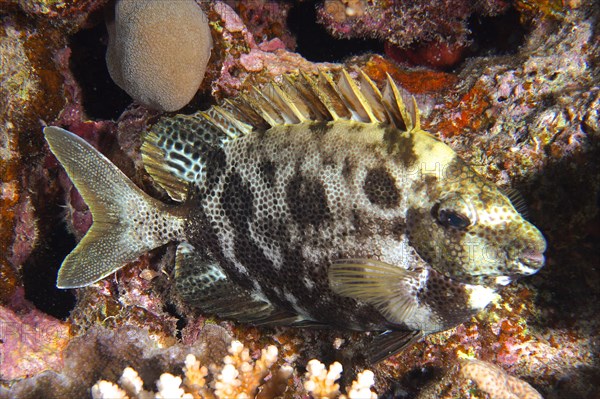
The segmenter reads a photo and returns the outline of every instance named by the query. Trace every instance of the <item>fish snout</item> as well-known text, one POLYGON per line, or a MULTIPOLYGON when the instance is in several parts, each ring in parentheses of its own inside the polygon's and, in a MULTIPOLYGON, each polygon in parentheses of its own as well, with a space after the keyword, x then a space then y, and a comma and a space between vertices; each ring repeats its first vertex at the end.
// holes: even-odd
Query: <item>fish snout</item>
POLYGON ((527 275, 536 273, 544 264, 545 260, 544 252, 537 249, 529 248, 522 251, 518 259, 521 267, 521 272, 527 275))

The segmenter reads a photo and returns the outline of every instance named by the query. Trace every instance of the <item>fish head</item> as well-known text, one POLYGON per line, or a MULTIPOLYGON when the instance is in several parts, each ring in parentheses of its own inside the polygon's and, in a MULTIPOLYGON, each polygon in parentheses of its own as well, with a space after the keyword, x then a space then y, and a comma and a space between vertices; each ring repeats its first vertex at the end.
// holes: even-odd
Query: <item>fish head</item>
MULTIPOLYGON (((420 185, 420 190, 415 197, 419 199, 407 209, 407 234, 411 245, 417 252, 433 269, 456 281, 492 287, 507 284, 518 276, 535 274, 543 265, 546 242, 541 232, 521 215, 501 190, 478 174, 457 156, 452 156, 436 164, 439 168, 428 168, 429 172, 437 169, 437 173, 426 175, 420 185)), ((437 162, 434 158, 427 162, 437 162)))

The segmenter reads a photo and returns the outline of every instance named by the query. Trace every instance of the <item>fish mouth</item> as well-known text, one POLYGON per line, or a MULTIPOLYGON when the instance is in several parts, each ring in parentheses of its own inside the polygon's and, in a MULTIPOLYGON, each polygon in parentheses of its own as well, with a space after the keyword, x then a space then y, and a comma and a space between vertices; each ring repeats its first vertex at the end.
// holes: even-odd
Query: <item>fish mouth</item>
POLYGON ((518 259, 520 266, 520 271, 527 275, 536 273, 544 264, 545 260, 544 254, 541 252, 533 250, 527 250, 522 253, 518 259))

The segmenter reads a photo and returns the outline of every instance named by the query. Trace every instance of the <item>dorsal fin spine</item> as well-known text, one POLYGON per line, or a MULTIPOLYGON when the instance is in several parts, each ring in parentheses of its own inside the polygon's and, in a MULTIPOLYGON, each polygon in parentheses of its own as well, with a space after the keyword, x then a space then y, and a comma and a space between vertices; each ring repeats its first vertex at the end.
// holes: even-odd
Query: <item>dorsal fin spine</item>
POLYGON ((320 100, 319 96, 312 87, 313 82, 311 78, 305 73, 301 71, 297 82, 294 82, 290 76, 286 76, 287 80, 291 86, 293 86, 297 89, 299 94, 304 98, 306 103, 313 113, 313 120, 320 121, 332 120, 332 116, 324 103, 320 100))
POLYGON ((319 70, 319 77, 321 81, 320 89, 325 91, 324 93, 328 100, 330 104, 335 110, 340 119, 344 119, 349 120, 355 111, 349 108, 343 97, 339 92, 337 85, 333 81, 330 74, 323 71, 319 70))
POLYGON ((312 77, 306 74, 303 74, 304 77, 312 91, 315 94, 319 101, 325 108, 333 121, 337 120, 341 118, 336 111, 326 93, 320 88, 312 77))
POLYGON ((225 143, 257 130, 265 130, 275 126, 305 123, 313 121, 318 122, 349 120, 359 123, 388 123, 402 131, 421 131, 419 110, 415 98, 407 96, 388 74, 383 94, 371 79, 361 69, 357 71, 358 79, 353 79, 345 69, 327 72, 321 69, 313 75, 300 71, 297 76, 285 75, 280 83, 271 83, 260 88, 256 87, 233 100, 227 100, 221 105, 190 115, 179 115, 163 118, 153 126, 142 147, 143 159, 147 170, 175 201, 183 201, 187 196, 189 182, 195 184, 204 179, 204 164, 202 152, 215 150, 225 143))
POLYGON ((371 106, 374 114, 378 121, 383 122, 387 120, 386 115, 385 109, 383 103, 383 99, 380 91, 373 81, 361 70, 359 68, 358 72, 361 80, 361 91, 371 106))
POLYGON ((226 133, 229 138, 234 139, 239 137, 252 131, 252 126, 243 122, 223 107, 216 106, 211 108, 211 109, 220 116, 227 125, 225 125, 219 121, 218 126, 226 133))
POLYGON ((397 86, 389 74, 386 74, 387 78, 386 92, 387 96, 384 95, 384 103, 387 107, 389 112, 394 119, 397 119, 400 126, 404 125, 404 129, 408 131, 412 131, 414 127, 413 121, 408 114, 407 110, 401 95, 397 86))
POLYGON ((280 121, 276 120, 267 110, 259 100, 263 96, 258 92, 259 99, 249 94, 243 95, 242 99, 252 107, 264 120, 268 124, 272 127, 280 124, 280 121))
POLYGON ((341 93, 344 95, 346 101, 350 108, 355 107, 358 115, 361 119, 362 122, 371 123, 381 122, 375 116, 369 103, 361 91, 345 69, 342 69, 341 76, 338 85, 341 93))
POLYGON ((306 117, 302 113, 288 94, 284 91, 280 85, 274 83, 273 88, 274 92, 281 100, 284 106, 286 106, 291 112, 295 118, 298 122, 296 123, 302 123, 307 121, 306 117))

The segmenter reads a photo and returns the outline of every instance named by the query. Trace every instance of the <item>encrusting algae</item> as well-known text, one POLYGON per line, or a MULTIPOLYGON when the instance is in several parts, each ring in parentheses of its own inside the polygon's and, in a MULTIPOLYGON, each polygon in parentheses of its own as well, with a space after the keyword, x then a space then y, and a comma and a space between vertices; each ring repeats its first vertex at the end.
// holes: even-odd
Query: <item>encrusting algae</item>
POLYGON ((468 379, 474 381, 481 390, 489 394, 491 399, 543 399, 541 395, 530 385, 526 382, 515 377, 509 375, 499 367, 490 363, 475 359, 460 359, 460 374, 462 378, 468 379))

